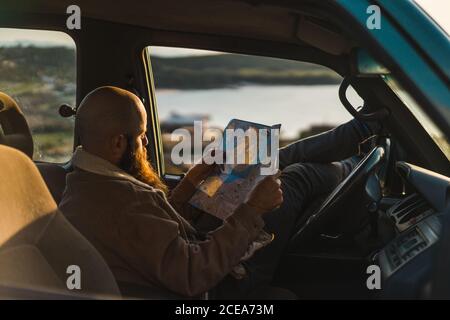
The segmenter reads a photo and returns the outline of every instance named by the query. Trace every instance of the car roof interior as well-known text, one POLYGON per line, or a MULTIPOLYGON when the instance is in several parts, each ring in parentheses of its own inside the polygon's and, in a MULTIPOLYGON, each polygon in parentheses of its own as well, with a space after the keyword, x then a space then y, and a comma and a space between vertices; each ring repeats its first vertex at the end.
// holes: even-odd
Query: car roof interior
MULTIPOLYGON (((128 1, 126 5, 116 2, 101 0, 99 1, 77 1, 78 5, 82 8, 82 13, 84 17, 105 21, 161 30, 172 31, 182 30, 183 32, 202 33, 209 33, 217 35, 232 36, 294 43, 299 44, 299 37, 309 38, 304 33, 314 30, 315 41, 326 47, 326 42, 331 34, 337 37, 333 42, 335 52, 348 50, 349 42, 341 36, 337 26, 324 20, 314 9, 318 5, 318 1, 296 1, 296 9, 287 9, 271 5, 280 3, 269 1, 261 1, 197 0, 186 2, 180 2, 175 0, 165 1, 128 1), (107 6, 108 10, 104 10, 107 6)), ((64 14, 71 1, 47 1, 38 1, 31 7, 27 1, 6 1, 7 8, 13 11, 19 9, 24 13, 28 12, 41 15, 64 14)))

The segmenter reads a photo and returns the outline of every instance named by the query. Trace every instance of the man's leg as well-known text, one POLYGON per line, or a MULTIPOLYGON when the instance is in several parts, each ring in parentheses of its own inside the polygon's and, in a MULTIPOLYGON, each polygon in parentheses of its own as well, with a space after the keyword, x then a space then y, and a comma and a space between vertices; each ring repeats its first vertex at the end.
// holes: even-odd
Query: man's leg
POLYGON ((264 248, 256 252, 254 256, 244 263, 248 274, 247 279, 237 280, 229 276, 215 289, 215 298, 243 298, 258 289, 269 285, 295 226, 295 222, 310 201, 320 195, 331 192, 348 174, 356 163, 355 159, 349 159, 344 161, 326 164, 296 163, 285 168, 280 177, 284 200, 282 206, 264 216, 266 231, 275 235, 274 240, 264 248))
POLYGON ((356 160, 349 159, 344 161, 327 164, 302 164, 300 163, 291 165, 283 171, 281 177, 284 201, 280 208, 269 213, 264 217, 266 230, 275 235, 273 242, 261 251, 257 252, 253 258, 248 261, 247 265, 256 283, 265 282, 269 283, 272 279, 275 270, 293 232, 298 217, 302 214, 309 203, 318 196, 330 193, 350 172, 356 164, 356 160))
POLYGON ((371 136, 380 132, 382 126, 377 122, 372 122, 364 123, 356 119, 352 120, 326 132, 297 141, 279 150, 279 166, 281 170, 294 163, 302 162, 305 163, 328 163, 341 160, 346 159, 358 153, 359 143, 371 136))
POLYGON ((281 177, 284 201, 281 207, 267 214, 264 218, 266 225, 265 229, 275 235, 274 239, 271 244, 257 252, 254 256, 244 263, 248 272, 248 278, 238 280, 229 275, 215 288, 213 296, 217 298, 246 298, 260 288, 267 287, 270 283, 291 235, 296 221, 310 201, 316 197, 331 192, 350 172, 356 164, 356 159, 352 158, 338 162, 333 162, 351 157, 358 152, 358 144, 369 137, 379 132, 381 128, 377 122, 363 123, 358 120, 354 119, 327 132, 295 142, 286 147, 280 149, 280 169, 283 170, 281 177), (314 163, 301 163, 303 162, 316 162, 314 163))

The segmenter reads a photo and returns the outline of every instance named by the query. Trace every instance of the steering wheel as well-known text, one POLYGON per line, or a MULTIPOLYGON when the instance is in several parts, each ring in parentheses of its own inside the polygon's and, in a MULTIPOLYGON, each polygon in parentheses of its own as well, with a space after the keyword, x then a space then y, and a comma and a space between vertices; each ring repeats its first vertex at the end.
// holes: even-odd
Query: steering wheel
POLYGON ((367 180, 371 173, 380 166, 385 156, 385 147, 377 146, 370 151, 357 165, 351 172, 334 190, 324 201, 317 211, 308 218, 308 219, 293 236, 289 244, 294 248, 306 243, 305 240, 309 239, 313 236, 324 230, 325 226, 338 215, 342 213, 340 209, 345 201, 352 197, 354 191, 361 187, 367 180))

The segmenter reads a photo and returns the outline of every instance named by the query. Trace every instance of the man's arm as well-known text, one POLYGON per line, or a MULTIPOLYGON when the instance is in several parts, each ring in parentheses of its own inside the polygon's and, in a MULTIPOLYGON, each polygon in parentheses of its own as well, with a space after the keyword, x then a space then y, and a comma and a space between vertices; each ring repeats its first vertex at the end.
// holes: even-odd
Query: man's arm
POLYGON ((333 129, 323 133, 297 141, 279 150, 279 166, 281 170, 291 164, 301 162, 310 162, 327 163, 346 159, 358 153, 358 144, 366 138, 380 130, 377 123, 370 123, 368 127, 358 120, 354 119, 333 129))
POLYGON ((181 216, 190 222, 194 221, 198 212, 192 210, 192 206, 190 206, 188 202, 196 191, 196 187, 189 180, 183 179, 172 191, 169 195, 168 200, 169 202, 181 216))
POLYGON ((193 209, 188 203, 188 202, 196 191, 196 187, 205 179, 209 176, 216 167, 213 165, 209 165, 204 163, 200 163, 195 165, 188 171, 186 175, 174 189, 173 189, 168 198, 168 200, 175 209, 186 219, 191 222, 195 219, 199 212, 193 209))
POLYGON ((162 198, 140 203, 131 207, 120 228, 120 252, 125 255, 125 259, 144 276, 159 285, 177 293, 188 296, 196 296, 208 290, 217 284, 237 264, 248 248, 249 243, 256 239, 264 224, 259 211, 249 205, 243 204, 225 221, 221 227, 210 233, 205 241, 189 241, 183 235, 187 226, 181 221, 176 220, 176 213, 169 205, 165 206, 162 198))

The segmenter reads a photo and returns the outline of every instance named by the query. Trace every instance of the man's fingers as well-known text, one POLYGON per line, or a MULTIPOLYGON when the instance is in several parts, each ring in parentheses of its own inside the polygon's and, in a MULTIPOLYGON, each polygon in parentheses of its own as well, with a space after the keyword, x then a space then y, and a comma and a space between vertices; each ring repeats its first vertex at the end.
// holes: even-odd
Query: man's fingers
POLYGON ((217 165, 213 164, 200 163, 195 165, 187 172, 186 177, 195 185, 199 183, 203 180, 207 178, 213 171, 216 166, 217 165))
POLYGON ((221 159, 221 163, 224 164, 226 161, 226 155, 225 151, 221 150, 212 150, 211 153, 211 157, 215 158, 219 158, 221 159))
POLYGON ((282 204, 284 200, 282 193, 283 192, 279 192, 275 197, 273 204, 272 210, 279 208, 282 204))
POLYGON ((268 188, 272 189, 270 190, 279 189, 281 185, 281 180, 273 177, 271 177, 267 182, 268 188))
POLYGON ((280 170, 276 170, 278 171, 272 176, 275 178, 279 178, 281 175, 281 171, 280 170))
POLYGON ((277 201, 276 201, 279 207, 283 202, 284 200, 283 194, 281 188, 280 191, 278 195, 277 196, 277 201))
POLYGON ((276 196, 281 199, 283 198, 283 191, 280 189, 279 188, 276 192, 276 196))

